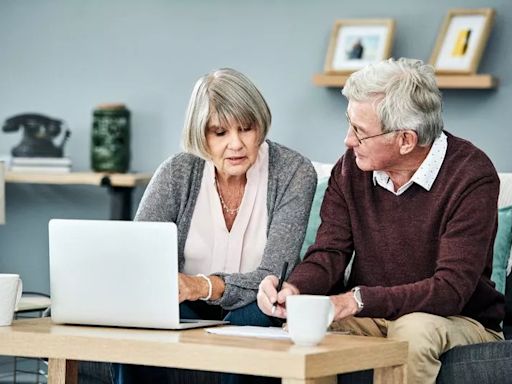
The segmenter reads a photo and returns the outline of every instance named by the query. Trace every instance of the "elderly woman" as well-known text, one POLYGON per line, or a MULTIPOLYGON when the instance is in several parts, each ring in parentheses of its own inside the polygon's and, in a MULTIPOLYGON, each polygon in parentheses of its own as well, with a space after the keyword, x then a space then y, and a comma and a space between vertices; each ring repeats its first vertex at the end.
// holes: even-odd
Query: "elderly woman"
MULTIPOLYGON (((264 98, 252 82, 244 75, 232 69, 220 69, 201 77, 193 89, 186 116, 184 131, 184 152, 167 159, 157 170, 144 194, 135 218, 141 221, 167 221, 176 223, 178 230, 180 310, 182 318, 225 319, 235 324, 270 326, 277 320, 262 314, 255 302, 259 284, 266 275, 279 274, 284 262, 289 262, 289 271, 298 262, 316 184, 316 174, 310 161, 288 148, 265 139, 271 123, 271 113, 264 98)), ((147 371, 143 378, 149 380, 147 371)))

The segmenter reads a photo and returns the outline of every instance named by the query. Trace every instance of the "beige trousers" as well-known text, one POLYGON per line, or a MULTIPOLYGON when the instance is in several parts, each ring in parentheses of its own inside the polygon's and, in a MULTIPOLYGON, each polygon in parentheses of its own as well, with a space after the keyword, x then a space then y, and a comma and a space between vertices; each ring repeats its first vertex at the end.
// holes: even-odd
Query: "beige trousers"
POLYGON ((453 347, 478 343, 502 340, 504 334, 484 328, 477 320, 462 316, 443 317, 419 312, 405 315, 393 321, 376 318, 363 318, 351 317, 335 322, 331 325, 331 330, 338 331, 347 331, 354 335, 384 337, 392 338, 397 340, 408 341, 409 345, 408 362, 408 384, 425 384, 434 383, 441 367, 439 357, 453 347))

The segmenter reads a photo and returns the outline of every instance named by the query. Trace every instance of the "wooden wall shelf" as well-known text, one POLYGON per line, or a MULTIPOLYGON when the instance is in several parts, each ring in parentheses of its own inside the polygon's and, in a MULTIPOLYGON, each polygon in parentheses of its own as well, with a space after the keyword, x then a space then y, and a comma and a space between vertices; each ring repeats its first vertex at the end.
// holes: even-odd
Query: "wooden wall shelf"
MULTIPOLYGON (((438 75, 436 76, 438 87, 441 89, 491 89, 496 88, 498 84, 498 80, 490 74, 478 74, 476 75, 438 75)), ((350 75, 351 74, 341 75, 317 74, 313 76, 313 82, 316 86, 327 87, 342 87, 350 75)))
POLYGON ((131 210, 133 189, 138 186, 145 186, 150 180, 152 175, 149 173, 109 173, 79 172, 57 173, 7 171, 5 174, 5 183, 12 183, 37 184, 60 185, 90 185, 108 187, 111 196, 110 211, 110 218, 116 220, 132 220, 131 210))
POLYGON ((123 173, 125 174, 115 173, 111 174, 107 173, 81 172, 57 173, 40 173, 18 172, 7 171, 5 177, 6 182, 11 183, 49 184, 68 185, 93 185, 100 186, 106 183, 114 187, 133 187, 147 185, 152 175, 148 173, 123 173))

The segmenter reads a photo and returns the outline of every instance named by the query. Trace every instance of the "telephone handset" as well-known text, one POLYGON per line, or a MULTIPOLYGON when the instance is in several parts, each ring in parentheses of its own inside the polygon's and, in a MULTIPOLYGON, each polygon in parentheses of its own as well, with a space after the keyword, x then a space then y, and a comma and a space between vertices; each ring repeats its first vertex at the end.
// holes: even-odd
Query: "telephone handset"
POLYGON ((14 132, 23 129, 23 135, 21 143, 13 148, 11 152, 14 157, 63 157, 63 146, 71 134, 68 128, 65 132, 60 145, 56 146, 52 140, 60 134, 62 127, 66 124, 61 120, 55 119, 39 114, 21 114, 12 117, 6 120, 2 128, 3 132, 14 132))

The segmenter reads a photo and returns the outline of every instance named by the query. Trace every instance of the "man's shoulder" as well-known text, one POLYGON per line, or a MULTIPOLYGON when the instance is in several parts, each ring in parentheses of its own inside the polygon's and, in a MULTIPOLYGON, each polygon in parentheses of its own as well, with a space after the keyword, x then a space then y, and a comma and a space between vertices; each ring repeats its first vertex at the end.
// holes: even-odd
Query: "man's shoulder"
POLYGON ((493 191, 489 198, 497 198, 499 191, 499 179, 498 174, 491 160, 483 151, 467 140, 451 135, 447 134, 448 138, 447 152, 440 171, 437 177, 441 181, 436 183, 438 188, 451 196, 456 197, 460 195, 464 195, 469 191, 481 186, 486 185, 493 191))
POLYGON ((455 136, 447 132, 446 131, 448 145, 445 160, 446 166, 461 170, 464 169, 466 172, 484 174, 486 173, 491 174, 497 174, 496 170, 492 162, 485 152, 469 141, 465 139, 455 136))

